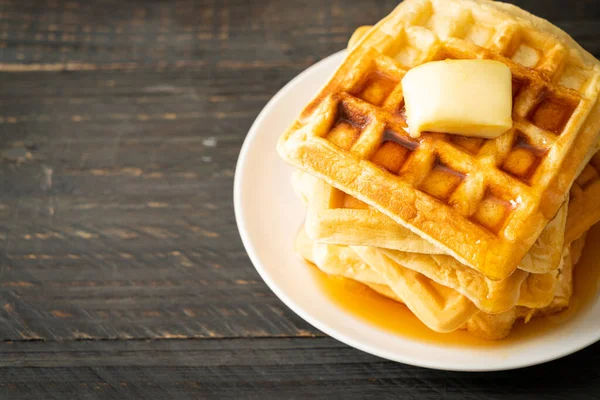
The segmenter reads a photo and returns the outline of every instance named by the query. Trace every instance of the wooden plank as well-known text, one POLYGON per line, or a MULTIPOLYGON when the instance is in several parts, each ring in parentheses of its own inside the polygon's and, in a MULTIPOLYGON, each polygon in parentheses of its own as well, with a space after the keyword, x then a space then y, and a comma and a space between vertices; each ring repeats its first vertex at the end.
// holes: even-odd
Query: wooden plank
MULTIPOLYGON (((111 72, 75 72, 47 81, 45 73, 20 73, 3 83, 3 109, 8 110, 1 126, 0 169, 0 272, 0 338, 13 340, 28 339, 117 338, 310 336, 321 334, 290 312, 266 287, 247 259, 235 227, 231 194, 235 161, 247 128, 268 97, 252 95, 254 84, 244 87, 238 73, 224 72, 209 80, 201 70, 186 74, 155 72, 137 74, 135 79, 111 72), (235 101, 224 83, 231 77, 246 94, 241 101, 235 101), (24 87, 29 89, 28 101, 17 96, 24 87), (229 115, 243 112, 243 116, 234 118, 229 115)), ((286 77, 261 86, 273 93, 286 77)), ((249 73, 251 80, 260 79, 261 73, 249 73)))
POLYGON ((5 156, 0 166, 3 175, 0 217, 0 240, 4 244, 2 285, 0 291, 3 308, 0 336, 5 339, 132 338, 167 337, 220 337, 310 335, 320 334, 289 311, 267 289, 249 263, 238 238, 232 213, 231 191, 234 163, 248 125, 264 103, 289 77, 285 76, 257 85, 270 70, 246 73, 247 80, 229 70, 209 76, 201 69, 184 74, 164 71, 129 74, 109 72, 75 72, 48 80, 45 73, 20 73, 3 83, 3 153, 11 156, 19 149, 29 155, 22 160, 5 156), (29 91, 26 101, 19 96, 25 87, 29 91))
POLYGON ((596 368, 589 368, 600 361, 597 345, 562 360, 523 370, 505 372, 472 374, 428 370, 382 360, 350 348, 329 338, 302 339, 298 338, 280 339, 267 338, 261 339, 211 340, 109 341, 80 341, 60 343, 26 342, 0 344, 0 396, 14 398, 53 398, 67 394, 74 398, 89 396, 114 399, 132 397, 151 399, 162 398, 168 394, 180 398, 217 398, 304 399, 309 396, 363 398, 450 399, 478 398, 515 399, 593 399, 600 389, 600 374, 596 368), (537 385, 532 384, 532 379, 538 379, 537 385))
MULTIPOLYGON (((119 2, 108 0, 91 3, 79 0, 66 3, 52 2, 4 0, 0 6, 2 11, 0 22, 3 28, 0 38, 3 55, 0 71, 34 71, 89 70, 133 71, 150 68, 204 68, 211 65, 245 67, 307 65, 343 46, 349 35, 358 25, 376 22, 397 4, 396 0, 375 2, 366 7, 359 2, 353 4, 338 0, 325 3, 316 1, 292 2, 284 6, 257 1, 230 0, 226 1, 176 1, 167 3, 139 1, 119 2)), ((592 21, 599 16, 594 0, 579 0, 576 6, 570 6, 567 0, 555 0, 542 3, 538 0, 521 0, 513 3, 567 28, 572 21, 586 20, 592 21)), ((587 31, 575 30, 576 39, 584 39, 587 31)))
POLYGON ((394 7, 396 0, 388 0, 372 4, 368 7, 347 7, 341 0, 333 1, 329 7, 316 1, 290 3, 284 6, 257 1, 249 2, 241 0, 215 1, 175 1, 166 3, 141 1, 119 2, 108 0, 90 3, 81 0, 69 1, 67 8, 64 4, 38 1, 5 1, 2 5, 3 32, 0 36, 0 43, 5 45, 0 71, 119 70, 134 70, 159 67, 200 68, 210 64, 245 66, 268 64, 286 66, 314 62, 318 54, 326 55, 342 47, 353 29, 361 23, 372 23, 394 7))

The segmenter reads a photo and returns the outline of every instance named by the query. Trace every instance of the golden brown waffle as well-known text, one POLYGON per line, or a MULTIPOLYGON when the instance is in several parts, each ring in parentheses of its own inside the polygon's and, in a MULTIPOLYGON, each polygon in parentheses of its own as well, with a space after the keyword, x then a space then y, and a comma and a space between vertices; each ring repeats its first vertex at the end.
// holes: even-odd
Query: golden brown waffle
MULTIPOLYGON (((571 187, 568 217, 564 238, 564 243, 570 243, 587 231, 600 220, 600 152, 596 152, 588 162, 571 187)), ((535 270, 522 265, 529 264, 533 260, 546 257, 551 253, 545 252, 537 256, 532 259, 530 253, 536 252, 534 245, 518 267, 530 272, 539 273, 549 272, 541 270, 535 270)), ((353 47, 373 26, 366 25, 356 29, 348 41, 348 48, 353 47)), ((312 237, 319 241, 318 234, 332 234, 324 225, 334 216, 322 217, 317 225, 312 237)), ((551 249, 562 248, 562 243, 546 242, 546 248, 551 249)), ((364 203, 355 199, 349 201, 345 199, 343 204, 361 204, 362 208, 369 207, 364 203)), ((432 244, 428 251, 406 250, 410 251, 436 254, 436 248, 432 244)), ((379 246, 399 250, 404 250, 402 246, 393 244, 389 246, 379 246)), ((600 148, 600 142, 597 141, 592 153, 600 148)), ((334 194, 337 189, 332 188, 332 196, 341 194, 334 194)), ((303 174, 296 170, 295 175, 301 176, 303 174)), ((401 235, 396 236, 402 238, 405 234, 403 230, 401 235)), ((353 226, 357 226, 357 222, 353 220, 353 226)), ((337 242, 341 244, 354 244, 352 243, 337 242)), ((394 228, 400 230, 399 225, 394 228)), ((578 263, 574 258, 573 263, 578 263)), ((558 221, 555 217, 554 221, 558 221)))
POLYGON ((569 247, 571 256, 572 264, 574 265, 578 263, 581 257, 586 243, 587 231, 586 231, 571 243, 569 247))
MULTIPOLYGON (((520 318, 527 320, 533 316, 540 316, 556 312, 567 306, 570 293, 571 277, 567 274, 569 266, 560 265, 560 274, 552 275, 553 280, 548 280, 549 276, 537 276, 532 274, 522 283, 517 306, 502 313, 491 316, 485 313, 480 313, 470 319, 465 326, 472 334, 490 339, 499 339, 507 335, 515 321, 520 318), (556 291, 551 292, 556 285, 556 291)), ((320 245, 317 257, 313 257, 312 251, 314 244, 306 235, 298 235, 305 238, 307 249, 301 253, 312 262, 318 264, 322 270, 330 274, 342 276, 362 282, 384 296, 400 301, 398 296, 386 284, 381 274, 390 276, 395 280, 410 277, 409 281, 419 282, 419 288, 426 288, 430 281, 439 288, 445 287, 414 271, 407 272, 405 268, 396 264, 382 255, 377 249, 368 249, 372 258, 365 257, 375 268, 370 267, 366 261, 357 257, 362 247, 355 247, 320 245), (401 278, 394 277, 397 269, 401 278)), ((295 172, 294 177, 294 188, 305 202, 310 202, 312 188, 317 179, 305 173, 295 172)), ((585 235, 570 245, 573 263, 578 262, 585 239, 585 235)), ((436 330, 448 330, 450 326, 457 326, 460 320, 454 313, 453 325, 448 323, 448 318, 444 325, 437 324, 429 311, 429 327, 437 326, 436 330)), ((452 293, 450 288, 436 290, 438 298, 444 293, 452 293)), ((571 216, 572 207, 568 207, 571 216)), ((420 289, 421 297, 424 290, 420 289)), ((474 272, 469 270, 469 274, 474 272)))
MULTIPOLYGON (((370 248, 366 251, 357 251, 357 247, 314 244, 302 230, 297 236, 295 249, 305 259, 315 264, 326 273, 341 276, 361 282, 383 295, 406 304, 411 311, 431 329, 440 332, 447 332, 462 328, 467 329, 478 336, 496 340, 507 335, 515 321, 519 318, 528 319, 535 315, 543 315, 560 310, 568 305, 572 287, 571 262, 566 250, 565 255, 565 262, 561 264, 560 274, 556 274, 551 288, 543 289, 550 292, 550 301, 545 301, 542 305, 537 301, 529 302, 542 292, 537 288, 535 279, 527 278, 520 291, 519 305, 499 314, 491 315, 480 311, 465 296, 454 290, 439 284, 420 274, 399 265, 374 248, 370 248)), ((542 297, 548 297, 543 292, 542 297)))
MULTIPOLYGON (((525 307, 516 307, 504 313, 493 315, 482 313, 477 314, 467 322, 463 328, 468 330, 472 335, 492 340, 497 340, 505 338, 511 331, 515 323, 520 319, 527 322, 532 318, 542 317, 560 312, 569 306, 573 290, 573 268, 579 257, 576 258, 572 256, 572 251, 566 251, 559 275, 555 286, 555 291, 553 300, 546 307, 534 309, 525 307)), ((583 235, 571 244, 570 248, 576 251, 580 251, 583 247, 585 243, 585 235, 583 235)))
POLYGON ((600 67, 597 60, 583 50, 567 35, 549 23, 511 6, 482 0, 407 0, 360 39, 334 76, 280 139, 278 150, 286 161, 318 176, 334 186, 376 208, 462 262, 495 279, 505 278, 513 272, 545 226, 558 211, 600 128, 600 108, 597 104, 600 67), (400 81, 408 69, 427 61, 448 58, 484 58, 503 61, 512 71, 514 92, 513 129, 496 139, 489 140, 442 134, 424 134, 418 141, 406 134, 400 81))
POLYGON ((332 244, 373 246, 427 254, 438 254, 443 253, 442 249, 436 247, 380 212, 351 196, 304 172, 295 171, 293 175, 293 186, 298 194, 306 200, 307 204, 306 227, 308 235, 315 241, 332 244))
POLYGON ((353 33, 348 42, 348 49, 352 48, 369 30, 373 28, 373 26, 367 25, 363 26, 361 26, 356 29, 353 33))
POLYGON ((461 294, 434 282, 411 270, 398 266, 398 268, 390 267, 388 278, 372 279, 364 281, 357 276, 364 276, 366 271, 370 270, 369 275, 375 274, 383 277, 378 272, 362 259, 348 246, 320 245, 312 242, 302 229, 296 239, 295 248, 298 253, 308 261, 313 263, 320 269, 329 274, 341 276, 359 281, 364 282, 380 293, 401 301, 409 307, 413 313, 431 329, 440 332, 450 332, 463 326, 465 322, 479 311, 474 304, 461 294), (346 249, 345 257, 338 258, 343 252, 342 247, 346 249), (348 264, 356 266, 348 268, 348 264), (328 260, 323 263, 324 258, 328 260), (363 266, 356 268, 359 264, 363 266))
MULTIPOLYGON (((506 279, 495 281, 490 280, 480 273, 464 265, 447 255, 418 254, 427 245, 424 240, 415 236, 375 210, 336 208, 335 200, 329 198, 314 201, 319 198, 317 187, 332 187, 305 173, 295 173, 294 184, 295 190, 308 201, 308 210, 306 218, 306 231, 309 237, 317 242, 341 245, 352 245, 352 249, 362 257, 367 257, 372 251, 373 246, 377 246, 377 252, 382 253, 386 251, 384 244, 392 244, 398 247, 406 247, 404 251, 388 250, 387 256, 403 266, 426 276, 433 281, 461 292, 475 303, 481 309, 491 313, 503 312, 518 304, 530 307, 542 307, 552 300, 552 287, 561 258, 566 214, 564 210, 547 226, 523 261, 524 269, 516 272, 506 279), (529 282, 532 289, 533 296, 521 296, 525 304, 516 303, 522 283, 529 282), (315 238, 311 234, 315 231, 322 233, 328 231, 332 235, 315 238), (528 280, 526 271, 536 272, 528 280), (329 210, 321 210, 324 204, 328 204, 329 210), (319 227, 310 229, 311 225, 319 227), (316 213, 313 208, 320 209, 316 213), (545 296, 541 294, 545 290, 545 296)), ((376 265, 375 261, 371 259, 369 264, 376 265)))
POLYGON ((566 243, 574 240, 600 220, 600 152, 597 152, 592 158, 575 181, 570 192, 570 203, 565 238, 566 243))
MULTIPOLYGON (((373 246, 413 253, 434 254, 444 254, 443 250, 434 246, 373 208, 316 178, 302 171, 294 171, 292 179, 292 185, 297 194, 307 203, 306 228, 308 236, 316 242, 344 245, 373 246)), ((567 211, 566 204, 547 226, 521 262, 519 268, 525 271, 540 274, 550 272, 558 268, 562 251, 567 211)), ((479 275, 476 271, 471 271, 472 274, 479 275)))
MULTIPOLYGON (((376 249, 382 254, 402 267, 418 272, 437 283, 450 288, 464 295, 474 302, 479 309, 487 313, 496 314, 506 311, 519 304, 521 291, 525 288, 535 289, 536 293, 526 297, 528 301, 527 305, 531 306, 534 300, 536 307, 542 307, 551 301, 554 284, 557 275, 557 271, 550 272, 545 274, 531 274, 521 270, 517 270, 507 278, 494 281, 475 271, 447 255, 430 255, 404 252, 386 249, 376 249), (524 284, 528 280, 533 281, 529 284, 524 284)), ((375 249, 356 247, 352 248, 362 257, 361 249, 375 249)))

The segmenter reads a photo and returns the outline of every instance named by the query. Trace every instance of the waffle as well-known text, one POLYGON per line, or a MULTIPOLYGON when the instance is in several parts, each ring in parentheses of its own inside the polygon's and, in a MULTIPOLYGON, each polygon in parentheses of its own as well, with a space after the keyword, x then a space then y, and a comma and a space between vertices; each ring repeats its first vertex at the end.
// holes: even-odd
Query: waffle
POLYGON ((513 272, 546 225, 558 211, 600 128, 600 107, 597 103, 600 64, 558 28, 513 6, 481 0, 407 0, 358 40, 337 72, 280 139, 277 150, 286 161, 321 178, 330 184, 377 209, 463 263, 493 279, 504 279, 513 272), (505 63, 512 71, 514 95, 513 128, 498 138, 489 140, 451 135, 426 133, 418 140, 407 135, 400 81, 408 69, 428 61, 447 59, 494 59, 505 63))
MULTIPOLYGON (((317 219, 311 211, 313 199, 319 196, 309 193, 321 184, 326 187, 330 186, 304 173, 295 173, 293 183, 296 192, 309 202, 306 220, 306 232, 311 239, 321 243, 334 243, 340 245, 351 245, 354 252, 374 266, 378 264, 373 257, 369 258, 375 248, 380 253, 406 268, 422 274, 437 283, 453 289, 465 295, 481 309, 489 313, 498 313, 503 312, 515 306, 523 284, 534 289, 533 294, 528 302, 521 304, 537 308, 542 307, 552 300, 552 287, 561 259, 562 250, 566 215, 563 210, 547 227, 522 262, 531 270, 541 272, 529 275, 526 270, 518 270, 509 277, 501 280, 490 280, 482 274, 462 264, 450 256, 441 254, 421 254, 412 250, 419 250, 427 242, 419 238, 394 237, 395 232, 407 231, 375 210, 338 210, 334 208, 327 215, 336 217, 327 219, 328 225, 335 234, 325 240, 317 239, 311 236, 309 226, 313 224, 320 225, 323 219, 317 219), (393 250, 380 247, 373 247, 374 238, 383 239, 387 234, 393 243, 401 242, 409 247, 413 245, 411 249, 404 251, 393 250), (386 226, 375 224, 372 229, 364 229, 378 219, 390 221, 390 230, 386 232, 386 226), (346 219, 346 212, 354 213, 354 218, 346 219), (366 211, 371 214, 359 214, 366 211)), ((331 246, 341 248, 345 246, 331 246)))
MULTIPOLYGON (((411 270, 397 266, 398 268, 390 267, 389 281, 383 278, 379 281, 367 280, 366 283, 375 290, 382 294, 402 302, 424 323, 432 330, 440 332, 450 332, 459 328, 474 315, 480 311, 464 296, 457 292, 436 283, 411 270)), ((329 274, 341 276, 364 282, 356 276, 365 275, 365 271, 370 270, 369 275, 376 274, 382 277, 378 272, 356 254, 350 247, 344 246, 327 245, 312 243, 302 229, 296 240, 296 251, 304 258, 313 263, 320 269, 329 274), (347 251, 344 258, 335 259, 343 252, 338 251, 340 247, 344 247, 347 251), (325 268, 322 262, 324 258, 328 259, 325 268), (347 269, 348 263, 355 266, 347 269), (324 253, 331 253, 326 257, 324 257, 324 253), (337 268, 332 268, 333 264, 337 264, 337 268), (360 264, 360 268, 355 268, 360 264)))
POLYGON ((315 241, 332 244, 373 246, 411 252, 430 254, 442 254, 443 250, 431 244, 377 210, 335 188, 321 180, 301 171, 295 171, 293 175, 292 184, 299 196, 304 199, 307 204, 306 227, 309 236, 315 241))
MULTIPOLYGON (((560 265, 561 274, 540 276, 530 275, 521 285, 519 298, 515 307, 492 317, 486 313, 479 313, 468 321, 468 329, 472 334, 490 339, 498 339, 504 337, 510 330, 515 321, 520 318, 527 320, 534 316, 541 316, 555 312, 567 306, 570 293, 564 287, 569 287, 571 278, 565 272, 569 265, 560 265), (551 291, 554 286, 557 292, 551 291)), ((326 246, 320 246, 322 255, 316 259, 320 268, 330 274, 343 276, 360 281, 381 294, 399 301, 398 297, 374 270, 379 270, 386 274, 385 269, 394 270, 406 271, 407 269, 384 260, 376 259, 382 255, 379 250, 353 246, 351 251, 347 246, 326 246), (362 254, 371 252, 371 258, 365 257, 361 260, 356 261, 362 249, 362 254), (338 254, 345 254, 341 258, 338 254), (375 268, 369 267, 369 263, 375 268)), ((310 175, 296 171, 293 176, 295 190, 306 203, 310 203, 312 187, 318 180, 310 175)), ((579 260, 586 235, 571 244, 571 256, 574 264, 579 260)), ((438 287, 444 286, 412 270, 410 281, 419 281, 432 282, 438 287)), ((453 318, 454 325, 441 325, 431 321, 427 325, 438 331, 447 331, 450 327, 458 324, 459 318, 453 318)), ((577 213, 580 209, 569 204, 569 219, 580 219, 581 215, 577 213)), ((586 231, 595 221, 591 221, 586 224, 577 224, 586 231)), ((583 196, 587 204, 594 204, 583 196)), ((307 239, 309 246, 313 246, 312 241, 307 239)), ((600 197, 593 198, 600 203, 600 197)), ((313 257, 304 253, 305 258, 313 257)), ((443 271, 435 271, 445 275, 443 271)), ((419 287, 427 287, 425 283, 419 287)), ((589 191, 585 194, 590 195, 589 191)))
POLYGON ((305 259, 315 264, 326 273, 341 276, 361 282, 383 295, 403 303, 423 322, 431 329, 440 332, 448 332, 461 328, 466 329, 478 336, 490 339, 498 339, 507 335, 515 321, 520 318, 529 319, 535 315, 543 315, 558 311, 568 305, 572 285, 570 255, 565 251, 565 262, 561 263, 560 274, 556 274, 550 293, 550 301, 538 307, 536 302, 530 303, 528 299, 536 297, 536 290, 532 291, 533 283, 523 285, 518 305, 502 313, 493 315, 479 311, 475 305, 459 292, 439 284, 422 275, 395 263, 375 248, 368 248, 368 253, 357 251, 356 247, 316 244, 301 229, 296 240, 296 251, 305 259))
MULTIPOLYGON (((507 278, 500 280, 492 280, 462 264, 448 255, 431 255, 403 252, 386 249, 376 249, 382 254, 399 265, 419 273, 444 286, 451 288, 464 295, 476 304, 479 309, 487 313, 496 314, 506 311, 519 304, 520 294, 524 288, 536 289, 536 293, 527 297, 531 301, 536 300, 536 307, 541 307, 549 303, 552 299, 552 291, 554 287, 557 271, 550 272, 545 274, 531 274, 521 270, 517 270, 507 278)), ((375 249, 356 246, 354 251, 359 251, 363 249, 375 249)))
MULTIPOLYGON (((600 220, 600 151, 600 141, 597 141, 591 152, 594 154, 574 182, 570 192, 570 199, 567 224, 565 231, 564 243, 571 243, 589 229, 600 220)), ((348 42, 348 48, 354 47, 357 43, 373 26, 361 26, 355 30, 348 42)), ((360 204, 363 208, 368 207, 358 200, 352 199, 355 201, 346 201, 342 204, 360 204)), ((380 247, 390 248, 400 250, 405 250, 401 245, 391 246, 384 245, 380 247)), ((519 268, 523 268, 523 263, 529 263, 529 252, 522 261, 519 268)), ((543 271, 525 268, 528 272, 543 273, 543 271)), ((563 247, 555 243, 548 247, 556 249, 563 247)), ((415 252, 422 252, 435 254, 437 251, 425 251, 411 250, 415 252)), ((313 235, 318 237, 321 230, 314 229, 313 235)), ((301 176, 303 174, 296 170, 295 175, 301 176)), ((320 222, 325 223, 327 219, 323 218, 320 222)), ((310 188, 306 184, 304 188, 310 188)), ((353 221, 355 227, 357 222, 353 221)), ((319 228, 324 229, 318 224, 319 228)), ((322 239, 327 241, 326 237, 322 239)))
POLYGON ((598 152, 592 158, 575 181, 570 192, 570 201, 569 212, 566 225, 565 241, 570 242, 579 237, 593 225, 600 220, 600 152, 598 152))
POLYGON ((389 274, 386 279, 370 264, 360 257, 350 247, 313 243, 302 229, 296 240, 296 251, 304 258, 313 263, 324 272, 363 282, 381 294, 401 301, 406 304, 413 313, 430 328, 438 332, 450 332, 459 328, 472 316, 479 312, 476 306, 464 296, 457 292, 436 283, 411 270, 398 266, 398 268, 390 267, 389 274), (364 281, 359 278, 367 275, 370 279, 364 281), (373 279, 373 275, 377 275, 380 279, 373 279))
MULTIPOLYGON (((297 194, 307 203, 306 228, 309 237, 317 242, 334 244, 372 246, 414 253, 433 254, 444 254, 443 250, 431 244, 373 208, 316 178, 301 171, 295 171, 292 176, 292 185, 297 194)), ((521 262, 520 269, 539 274, 550 272, 558 267, 561 257, 567 212, 565 205, 547 226, 521 262)))
MULTIPOLYGON (((517 320, 521 319, 527 322, 533 318, 541 317, 557 313, 568 307, 570 302, 573 290, 573 267, 576 263, 576 259, 572 255, 572 251, 565 251, 564 258, 555 287, 554 298, 548 305, 542 308, 535 309, 524 307, 516 307, 503 313, 494 315, 483 313, 478 313, 467 322, 462 328, 468 330, 471 335, 491 340, 497 340, 505 338, 511 331, 517 320)), ((570 248, 576 248, 580 252, 585 243, 585 235, 583 235, 571 244, 570 248)))
POLYGON ((356 29, 350 38, 348 42, 348 49, 350 49, 356 45, 361 38, 370 30, 374 27, 373 26, 367 25, 360 27, 356 29))

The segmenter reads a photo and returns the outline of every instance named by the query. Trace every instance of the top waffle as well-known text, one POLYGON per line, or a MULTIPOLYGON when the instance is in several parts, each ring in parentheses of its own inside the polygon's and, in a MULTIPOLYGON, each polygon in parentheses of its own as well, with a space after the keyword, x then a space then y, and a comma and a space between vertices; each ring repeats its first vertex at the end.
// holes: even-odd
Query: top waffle
POLYGON ((600 63, 558 28, 513 6, 482 0, 406 0, 358 41, 333 77, 279 140, 278 151, 286 161, 314 174, 336 187, 381 211, 465 264, 493 279, 501 279, 510 275, 565 199, 576 174, 582 167, 600 128, 600 107, 598 103, 600 63), (426 132, 417 140, 406 133, 401 79, 410 68, 429 61, 443 59, 493 59, 503 62, 511 69, 513 78, 513 129, 495 139, 482 139, 426 132))

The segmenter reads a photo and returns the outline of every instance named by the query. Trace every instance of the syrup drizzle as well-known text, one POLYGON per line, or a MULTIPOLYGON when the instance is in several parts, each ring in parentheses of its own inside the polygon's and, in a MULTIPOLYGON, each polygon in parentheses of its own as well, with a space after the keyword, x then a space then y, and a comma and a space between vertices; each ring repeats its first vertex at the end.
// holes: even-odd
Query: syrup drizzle
POLYGON ((382 143, 389 141, 395 142, 413 152, 419 146, 419 142, 408 138, 390 129, 386 129, 383 138, 382 143))

